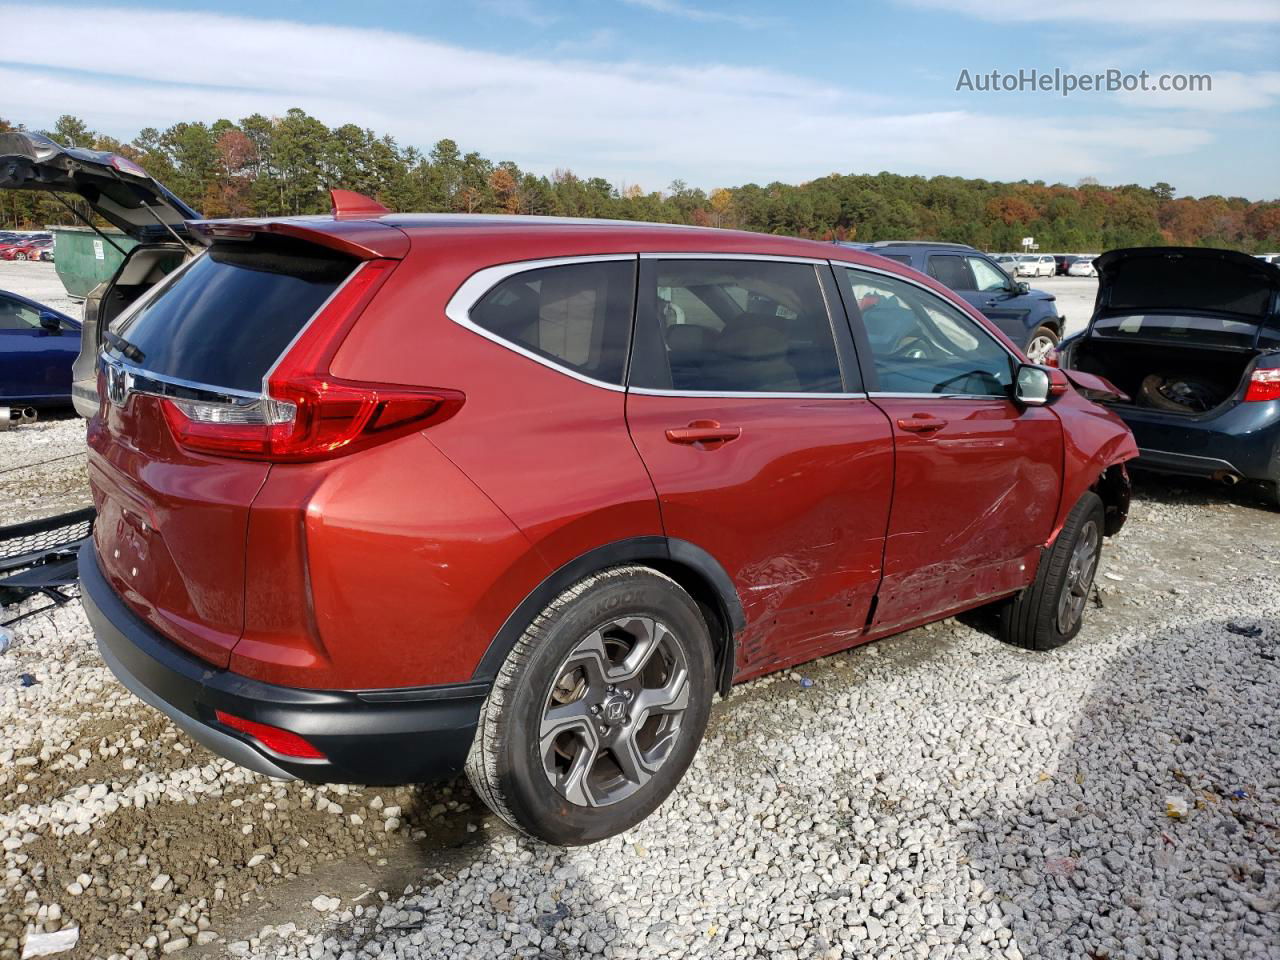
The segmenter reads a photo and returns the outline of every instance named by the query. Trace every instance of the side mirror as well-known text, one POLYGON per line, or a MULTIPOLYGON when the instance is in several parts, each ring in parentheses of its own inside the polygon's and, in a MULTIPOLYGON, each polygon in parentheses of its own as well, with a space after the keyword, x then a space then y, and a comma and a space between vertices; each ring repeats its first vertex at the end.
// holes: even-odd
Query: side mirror
POLYGON ((1018 293, 1022 294, 1026 294, 1030 292, 1030 284, 1025 281, 1016 281, 1015 285, 1018 293))
POLYGON ((41 328, 48 332, 55 333, 59 333, 62 328, 60 320, 56 314, 46 311, 41 311, 39 315, 39 323, 41 328))
POLYGON ((1050 401, 1052 383, 1049 371, 1036 365, 1024 364, 1019 366, 1016 373, 1014 394, 1017 402, 1025 406, 1042 406, 1050 401))

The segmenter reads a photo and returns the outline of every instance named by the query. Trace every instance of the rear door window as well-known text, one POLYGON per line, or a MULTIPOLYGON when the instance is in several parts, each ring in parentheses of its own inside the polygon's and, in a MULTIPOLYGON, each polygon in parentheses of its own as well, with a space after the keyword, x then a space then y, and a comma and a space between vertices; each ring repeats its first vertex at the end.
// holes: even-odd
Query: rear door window
POLYGON ((487 292, 469 311, 469 322, 511 346, 597 381, 622 385, 630 336, 635 283, 635 261, 629 259, 618 261, 593 261, 538 268, 510 275, 487 292))
POLYGON ((137 365, 152 374, 199 384, 250 392, 261 391, 263 379, 298 333, 352 272, 358 261, 303 242, 263 243, 256 241, 216 243, 182 272, 177 273, 115 330, 143 353, 137 365))
POLYGON ((871 274, 852 269, 840 269, 845 294, 861 318, 870 346, 880 393, 982 396, 1007 396, 1013 377, 1012 356, 986 331, 956 307, 917 286, 878 274, 871 274))
POLYGON ((842 393, 844 388, 833 332, 814 264, 781 261, 672 259, 655 261, 642 273, 636 354, 629 384, 653 389, 721 393, 842 393))
POLYGON ((962 257, 953 255, 930 255, 928 259, 928 273, 944 285, 953 290, 962 291, 971 291, 976 289, 973 275, 965 261, 962 257))

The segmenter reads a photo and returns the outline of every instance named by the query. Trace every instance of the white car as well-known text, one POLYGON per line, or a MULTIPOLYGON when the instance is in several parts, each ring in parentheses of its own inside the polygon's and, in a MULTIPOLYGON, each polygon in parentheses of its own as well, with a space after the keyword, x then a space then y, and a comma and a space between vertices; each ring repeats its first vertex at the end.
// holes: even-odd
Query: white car
POLYGON ((1017 267, 1018 257, 1013 254, 1000 254, 993 257, 995 261, 1010 277, 1017 277, 1017 267))
POLYGON ((1255 255, 1256 258, 1268 263, 1280 265, 1280 253, 1265 253, 1255 255))
POLYGON ((1056 272, 1056 266, 1053 256, 1049 254, 1025 254, 1017 257, 1016 276, 1044 277, 1053 277, 1056 272))
POLYGON ((1081 257, 1072 262, 1067 271, 1068 276, 1079 277, 1097 277, 1097 272, 1093 262, 1094 256, 1088 256, 1086 257, 1081 257))

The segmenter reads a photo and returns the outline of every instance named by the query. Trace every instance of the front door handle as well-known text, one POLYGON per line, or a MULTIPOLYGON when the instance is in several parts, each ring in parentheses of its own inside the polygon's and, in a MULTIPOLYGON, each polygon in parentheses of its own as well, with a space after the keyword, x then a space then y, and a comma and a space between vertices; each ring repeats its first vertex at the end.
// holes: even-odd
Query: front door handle
POLYGON ((897 419, 897 426, 902 430, 915 433, 931 433, 940 429, 946 425, 948 421, 923 414, 914 414, 910 419, 897 419))
POLYGON ((685 427, 668 429, 664 432, 669 442, 680 444, 695 444, 700 443, 718 446, 736 439, 743 433, 740 427, 723 427, 719 422, 712 420, 694 420, 685 427))

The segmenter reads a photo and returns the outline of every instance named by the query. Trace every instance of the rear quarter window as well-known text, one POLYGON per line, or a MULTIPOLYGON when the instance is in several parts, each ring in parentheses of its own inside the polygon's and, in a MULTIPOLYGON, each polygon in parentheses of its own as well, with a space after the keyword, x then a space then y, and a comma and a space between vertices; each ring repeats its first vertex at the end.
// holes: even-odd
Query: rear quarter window
POLYGON ((471 308, 467 318, 475 326, 511 346, 592 379, 611 384, 622 385, 630 336, 635 284, 635 260, 591 261, 531 269, 509 276, 485 293, 471 308))
POLYGON ((263 379, 299 332, 357 266, 358 261, 311 245, 296 242, 264 244, 257 241, 215 244, 183 271, 164 281, 164 286, 115 330, 143 353, 139 367, 161 376, 217 387, 253 392, 260 391, 263 379))

